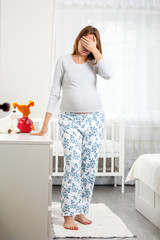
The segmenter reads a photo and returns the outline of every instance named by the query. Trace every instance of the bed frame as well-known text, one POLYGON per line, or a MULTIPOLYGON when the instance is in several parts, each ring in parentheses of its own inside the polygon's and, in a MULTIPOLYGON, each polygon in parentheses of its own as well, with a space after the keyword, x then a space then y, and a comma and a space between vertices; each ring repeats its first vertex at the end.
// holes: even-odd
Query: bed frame
POLYGON ((160 229, 160 195, 159 195, 155 192, 147 185, 142 181, 139 179, 135 179, 135 207, 137 211, 138 211, 143 215, 151 222, 157 227, 160 229))

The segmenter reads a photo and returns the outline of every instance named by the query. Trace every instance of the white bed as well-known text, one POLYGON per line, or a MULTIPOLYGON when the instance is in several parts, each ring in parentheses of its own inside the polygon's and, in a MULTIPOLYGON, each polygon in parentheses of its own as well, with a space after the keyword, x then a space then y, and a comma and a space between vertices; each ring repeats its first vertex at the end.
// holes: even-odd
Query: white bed
POLYGON ((160 229, 160 154, 145 154, 141 155, 136 159, 131 168, 126 178, 125 183, 131 180, 135 180, 135 209, 137 210, 156 226, 160 229))

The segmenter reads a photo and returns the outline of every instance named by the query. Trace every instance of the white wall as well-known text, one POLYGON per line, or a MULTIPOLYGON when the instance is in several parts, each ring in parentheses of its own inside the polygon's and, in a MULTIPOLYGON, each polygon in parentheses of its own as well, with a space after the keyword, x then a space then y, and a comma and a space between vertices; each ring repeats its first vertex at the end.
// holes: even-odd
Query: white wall
MULTIPOLYGON (((7 102, 11 103, 16 100, 20 104, 27 104, 29 99, 35 101, 35 106, 30 108, 31 111, 30 118, 35 117, 44 117, 50 89, 52 57, 52 39, 53 21, 55 1, 51 0, 1 0, 1 67, 0 90, 0 103, 7 102)), ((9 114, 9 112, 4 113, 1 109, 0 112, 0 117, 3 117, 9 114)))

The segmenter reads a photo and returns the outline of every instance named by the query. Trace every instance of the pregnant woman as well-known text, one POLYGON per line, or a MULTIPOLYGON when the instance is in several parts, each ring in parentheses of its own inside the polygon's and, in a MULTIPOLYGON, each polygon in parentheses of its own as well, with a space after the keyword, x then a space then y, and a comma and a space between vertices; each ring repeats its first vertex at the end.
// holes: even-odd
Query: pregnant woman
POLYGON ((45 117, 41 131, 38 133, 31 133, 31 135, 37 135, 42 136, 48 131, 48 123, 54 111, 56 104, 60 97, 61 88, 62 86, 63 94, 58 121, 60 137, 63 146, 65 161, 65 165, 64 174, 61 187, 61 214, 64 218, 64 228, 68 229, 77 230, 79 229, 75 221, 77 221, 83 224, 92 224, 91 220, 86 218, 85 215, 89 213, 89 207, 92 197, 98 162, 98 157, 104 132, 105 122, 105 113, 103 110, 102 104, 96 88, 98 74, 105 79, 110 79, 113 74, 113 68, 109 60, 102 56, 102 51, 99 31, 94 27, 89 25, 82 29, 75 40, 72 54, 64 55, 58 58, 55 68, 54 73, 52 86, 49 98, 45 117))

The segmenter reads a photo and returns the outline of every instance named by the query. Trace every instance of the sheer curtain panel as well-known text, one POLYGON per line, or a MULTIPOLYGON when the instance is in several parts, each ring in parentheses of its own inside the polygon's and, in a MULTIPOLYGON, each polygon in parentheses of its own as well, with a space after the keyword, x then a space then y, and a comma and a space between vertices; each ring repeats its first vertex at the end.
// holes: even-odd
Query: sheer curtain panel
POLYGON ((160 60, 160 1, 156 0, 65 0, 57 0, 54 19, 53 40, 53 70, 56 61, 59 56, 72 53, 74 41, 76 37, 82 28, 88 25, 94 25, 99 31, 101 36, 102 50, 103 56, 108 57, 113 64, 115 69, 115 75, 109 80, 105 80, 98 76, 97 86, 106 114, 119 115, 123 116, 126 121, 126 134, 125 145, 126 149, 125 158, 125 170, 127 174, 133 162, 140 154, 149 152, 150 153, 160 152, 160 60))

